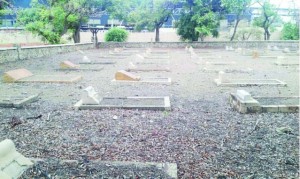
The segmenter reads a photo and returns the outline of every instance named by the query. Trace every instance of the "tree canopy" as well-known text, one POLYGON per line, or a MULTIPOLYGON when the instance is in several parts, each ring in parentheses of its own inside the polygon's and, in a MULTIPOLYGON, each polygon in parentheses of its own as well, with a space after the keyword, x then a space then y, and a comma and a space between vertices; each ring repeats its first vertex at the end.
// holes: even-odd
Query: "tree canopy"
POLYGON ((80 28, 81 23, 87 21, 90 14, 95 10, 93 7, 101 7, 105 1, 97 0, 46 0, 42 3, 41 1, 37 0, 32 0, 31 4, 31 8, 25 9, 18 12, 17 17, 18 24, 23 25, 25 28, 27 30, 42 37, 46 41, 53 44, 61 43, 61 37, 68 32, 71 33, 75 43, 80 42, 80 38, 79 34, 80 28))
POLYGON ((269 40, 271 35, 270 30, 270 28, 272 28, 273 23, 279 20, 281 20, 280 19, 276 10, 275 11, 275 6, 271 4, 268 0, 267 0, 260 2, 261 1, 257 1, 260 5, 262 9, 262 12, 260 16, 254 19, 254 25, 260 27, 264 29, 264 40, 269 40))
POLYGON ((196 0, 191 2, 187 2, 184 6, 185 10, 181 15, 179 20, 176 24, 175 27, 177 27, 177 33, 181 38, 183 40, 193 41, 197 41, 199 37, 203 42, 205 36, 212 35, 217 38, 218 34, 219 19, 218 16, 212 10, 212 4, 208 4, 208 0, 196 0))

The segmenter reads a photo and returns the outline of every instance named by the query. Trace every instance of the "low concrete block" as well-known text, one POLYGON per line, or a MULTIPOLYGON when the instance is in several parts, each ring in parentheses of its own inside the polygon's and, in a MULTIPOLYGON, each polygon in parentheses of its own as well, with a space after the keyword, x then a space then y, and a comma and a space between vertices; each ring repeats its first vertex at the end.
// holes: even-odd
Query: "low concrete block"
POLYGON ((284 48, 283 51, 283 53, 290 53, 290 52, 289 48, 284 48))
POLYGON ((236 93, 238 97, 244 101, 248 101, 254 99, 252 97, 247 91, 243 90, 237 90, 237 93, 236 93))
POLYGON ((29 70, 22 68, 23 69, 18 69, 9 71, 4 73, 3 80, 3 81, 7 83, 11 83, 21 79, 23 79, 27 77, 33 76, 33 75, 29 70))
POLYGON ((15 179, 21 176, 23 172, 33 164, 30 160, 18 152, 17 152, 14 144, 11 140, 7 139, 3 140, 5 141, 0 142, 0 178, 3 179, 15 179))
POLYGON ((63 69, 79 69, 80 66, 73 63, 69 61, 64 61, 60 63, 60 68, 63 69))
POLYGON ((115 75, 115 80, 119 80, 134 81, 139 81, 141 78, 140 77, 128 72, 124 70, 122 70, 118 71, 115 75))
POLYGON ((90 59, 86 56, 84 56, 82 60, 82 62, 87 63, 91 63, 92 62, 91 59, 90 59))

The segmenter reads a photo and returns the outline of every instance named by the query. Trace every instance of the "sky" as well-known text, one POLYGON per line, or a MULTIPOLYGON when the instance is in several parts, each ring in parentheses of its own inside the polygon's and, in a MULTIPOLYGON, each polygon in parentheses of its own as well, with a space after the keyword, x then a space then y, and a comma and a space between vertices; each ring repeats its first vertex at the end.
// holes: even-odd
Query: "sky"
MULTIPOLYGON (((270 0, 271 3, 275 5, 275 7, 284 8, 295 8, 293 7, 295 3, 295 7, 299 9, 300 5, 300 0, 270 0)), ((252 6, 257 7, 260 5, 256 4, 252 6)))

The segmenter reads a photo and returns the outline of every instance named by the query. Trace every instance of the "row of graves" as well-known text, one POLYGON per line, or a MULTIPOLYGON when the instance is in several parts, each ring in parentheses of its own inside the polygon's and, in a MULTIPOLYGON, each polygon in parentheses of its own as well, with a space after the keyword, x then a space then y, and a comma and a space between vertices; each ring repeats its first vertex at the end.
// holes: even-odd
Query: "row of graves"
MULTIPOLYGON (((229 98, 229 105, 241 113, 259 113, 266 112, 299 113, 299 96, 259 96, 251 95, 246 89, 239 89, 239 87, 256 86, 273 86, 288 87, 288 84, 280 79, 274 79, 270 78, 266 79, 260 79, 250 78, 245 75, 255 71, 255 69, 249 67, 245 64, 243 68, 235 67, 238 62, 230 60, 230 55, 221 56, 215 55, 215 53, 209 51, 201 52, 200 56, 193 47, 186 47, 185 51, 189 54, 192 61, 200 66, 205 73, 217 73, 217 78, 213 80, 213 81, 217 87, 235 87, 237 88, 235 93, 230 93, 229 98), (237 77, 232 78, 227 74, 234 73, 232 72, 242 74, 243 78, 237 77)), ((299 71, 299 49, 291 50, 288 48, 281 49, 276 46, 269 46, 265 49, 260 50, 256 49, 234 48, 231 46, 226 46, 225 50, 229 53, 238 55, 244 58, 248 57, 254 60, 263 59, 269 59, 270 63, 277 66, 283 67, 281 70, 285 68, 292 68, 299 71)))
MULTIPOLYGON (((262 86, 277 86, 288 87, 288 84, 280 79, 257 79, 247 78, 247 74, 256 70, 245 66, 243 69, 234 67, 239 63, 230 59, 230 54, 244 56, 248 56, 254 59, 272 59, 270 62, 275 66, 295 66, 299 69, 298 55, 300 53, 286 48, 280 50, 277 46, 269 47, 264 50, 235 48, 227 46, 225 49, 229 55, 221 56, 216 55, 215 51, 201 51, 201 55, 192 47, 186 47, 185 50, 195 64, 199 65, 204 73, 216 73, 216 77, 213 81, 217 87, 262 86), (227 75, 233 72, 243 74, 244 78, 229 78, 227 75), (269 55, 269 52, 275 52, 276 55, 269 55)), ((132 86, 142 84, 155 84, 158 90, 162 90, 161 85, 172 85, 172 80, 169 76, 151 78, 138 75, 141 72, 147 72, 156 73, 165 72, 164 75, 172 71, 170 67, 170 53, 168 50, 148 49, 144 49, 141 53, 140 49, 135 49, 115 48, 97 59, 89 57, 83 51, 79 51, 82 55, 82 60, 77 64, 70 61, 62 61, 58 66, 57 70, 64 71, 92 71, 96 73, 104 68, 104 65, 114 65, 120 59, 134 56, 127 66, 115 72, 114 77, 111 81, 111 84, 132 86)), ((100 97, 95 88, 88 86, 82 90, 81 98, 74 106, 74 110, 94 110, 119 108, 128 109, 165 110, 171 110, 171 101, 169 96, 132 96, 110 97, 100 97)), ((236 92, 229 95, 229 105, 241 113, 281 112, 288 113, 295 113, 299 112, 299 96, 277 96, 269 97, 252 95, 246 90, 242 90, 237 88, 236 92)), ((0 143, 0 178, 17 178, 21 176, 24 171, 33 166, 35 161, 25 157, 17 151, 13 141, 7 139, 0 143)), ((83 79, 81 75, 43 75, 35 74, 24 68, 4 72, 2 80, 6 83, 74 83, 83 79)), ((127 162, 110 162, 98 161, 97 165, 114 166, 119 166, 150 167, 154 171, 162 171, 170 178, 177 178, 177 167, 176 163, 149 163, 127 162)), ((20 108, 27 104, 39 99, 40 95, 22 95, 11 97, 7 96, 1 98, 0 103, 0 107, 7 107, 20 108)))
MULTIPOLYGON (((149 72, 154 73, 167 72, 172 72, 169 67, 170 61, 169 50, 161 50, 145 49, 139 54, 140 50, 120 48, 116 48, 111 50, 107 54, 96 58, 87 56, 85 52, 79 51, 82 56, 82 60, 77 64, 69 60, 60 62, 56 70, 61 71, 71 71, 75 72, 80 71, 98 72, 104 69, 104 65, 113 65, 117 63, 119 59, 133 57, 126 67, 115 72, 114 78, 111 80, 111 84, 132 86, 142 84, 154 84, 161 91, 161 85, 171 85, 172 81, 170 77, 145 77, 137 75, 140 72, 149 72)), ((90 86, 83 88, 81 98, 74 106, 74 110, 91 110, 112 109, 117 108, 128 109, 165 110, 171 110, 171 104, 169 96, 132 96, 110 97, 100 97, 98 93, 94 87, 90 86)), ((12 179, 22 177, 28 170, 32 170, 37 160, 24 157, 21 153, 17 152, 15 145, 12 140, 6 139, 0 143, 0 179, 12 179)), ((24 68, 20 68, 5 72, 2 79, 4 83, 68 83, 76 83, 84 78, 80 75, 59 74, 45 75, 33 74, 32 72, 24 68)), ((116 161, 95 161, 96 165, 107 167, 132 167, 139 170, 149 170, 162 176, 169 178, 177 178, 177 163, 132 162, 116 161)), ((2 96, 0 100, 0 107, 11 108, 21 108, 28 104, 36 101, 42 97, 41 94, 33 95, 22 94, 17 96, 2 96)), ((34 171, 38 173, 42 171, 34 171)))

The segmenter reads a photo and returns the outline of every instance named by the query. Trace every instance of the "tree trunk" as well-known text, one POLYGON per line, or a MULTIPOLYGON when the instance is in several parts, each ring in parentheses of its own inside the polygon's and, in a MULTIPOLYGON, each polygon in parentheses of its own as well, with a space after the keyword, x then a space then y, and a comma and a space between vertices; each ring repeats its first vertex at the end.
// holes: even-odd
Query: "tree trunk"
POLYGON ((75 30, 74 34, 73 35, 73 39, 74 43, 80 43, 80 26, 78 26, 75 30))
POLYGON ((271 35, 268 29, 267 28, 266 35, 267 39, 265 40, 270 40, 270 37, 271 35))
POLYGON ((235 24, 234 31, 230 40, 231 41, 233 41, 234 38, 237 30, 238 25, 240 21, 239 17, 238 17, 235 24))
POLYGON ((159 42, 160 41, 159 36, 159 31, 160 27, 158 26, 156 26, 155 29, 156 33, 155 34, 155 42, 159 42))

